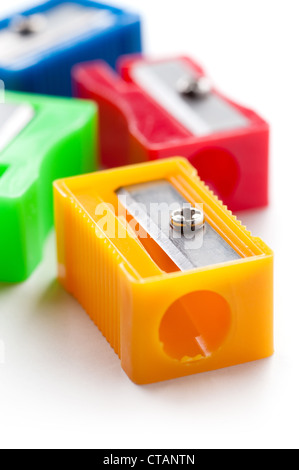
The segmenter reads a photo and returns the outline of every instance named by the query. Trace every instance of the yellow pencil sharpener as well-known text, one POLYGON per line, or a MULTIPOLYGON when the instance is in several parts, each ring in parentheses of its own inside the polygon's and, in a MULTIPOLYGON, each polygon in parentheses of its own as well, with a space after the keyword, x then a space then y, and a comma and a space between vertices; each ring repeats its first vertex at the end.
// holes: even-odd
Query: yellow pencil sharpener
POLYGON ((141 385, 230 366, 267 357, 273 353, 273 253, 259 238, 253 237, 199 179, 194 168, 184 158, 173 158, 150 163, 131 166, 60 180, 54 183, 58 257, 58 274, 61 284, 79 301, 119 356, 122 367, 131 380, 141 385))

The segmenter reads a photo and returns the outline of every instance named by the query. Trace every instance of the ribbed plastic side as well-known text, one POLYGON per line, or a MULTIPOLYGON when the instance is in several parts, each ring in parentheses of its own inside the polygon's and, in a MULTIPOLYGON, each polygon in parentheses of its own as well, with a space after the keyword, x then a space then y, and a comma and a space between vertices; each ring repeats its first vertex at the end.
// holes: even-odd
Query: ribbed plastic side
POLYGON ((100 330, 118 355, 120 358, 120 303, 118 270, 121 259, 107 239, 97 233, 95 226, 76 203, 68 201, 68 207, 65 219, 65 258, 67 287, 77 299, 100 330))

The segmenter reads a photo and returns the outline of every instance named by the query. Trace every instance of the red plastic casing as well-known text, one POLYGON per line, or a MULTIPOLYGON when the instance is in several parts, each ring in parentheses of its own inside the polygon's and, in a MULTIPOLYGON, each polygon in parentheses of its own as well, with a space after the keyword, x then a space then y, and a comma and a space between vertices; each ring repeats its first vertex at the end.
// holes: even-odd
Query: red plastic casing
MULTIPOLYGON (((213 88, 213 92, 220 96, 247 118, 249 126, 233 130, 214 133, 202 137, 194 135, 188 130, 134 82, 131 73, 132 66, 141 61, 148 63, 158 62, 147 60, 140 56, 124 56, 119 63, 119 75, 105 63, 100 61, 77 65, 73 70, 73 89, 76 97, 93 100, 99 105, 100 162, 103 167, 108 168, 170 157, 174 155, 185 156, 197 170, 199 175, 232 211, 242 210, 266 206, 268 201, 269 131, 269 125, 253 111, 233 102, 213 88)), ((185 61, 200 75, 206 74, 203 69, 187 57, 179 57, 179 60, 185 61)))

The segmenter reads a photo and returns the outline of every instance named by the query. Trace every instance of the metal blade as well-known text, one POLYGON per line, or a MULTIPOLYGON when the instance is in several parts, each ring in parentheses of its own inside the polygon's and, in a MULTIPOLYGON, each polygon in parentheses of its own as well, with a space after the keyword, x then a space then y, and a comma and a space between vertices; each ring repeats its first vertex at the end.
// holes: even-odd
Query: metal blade
POLYGON ((247 127, 249 123, 248 119, 240 112, 226 101, 216 94, 212 92, 207 94, 204 98, 188 97, 179 93, 178 88, 178 83, 183 79, 187 77, 194 79, 198 78, 194 69, 188 64, 181 60, 171 60, 169 61, 159 62, 150 64, 138 63, 132 68, 132 76, 135 82, 142 88, 158 103, 188 130, 194 135, 207 135, 219 131, 226 131, 239 128, 247 127))
POLYGON ((34 109, 30 105, 26 104, 0 103, 0 152, 4 150, 20 133, 28 124, 32 120, 34 116, 34 109))
MULTIPOLYGON (((28 30, 25 36, 14 30, 14 22, 8 27, 0 31, 0 63, 2 67, 14 67, 32 60, 36 55, 55 47, 61 46, 68 41, 86 34, 90 34, 90 31, 99 31, 104 30, 114 25, 117 17, 110 10, 68 3, 53 7, 38 15, 45 26, 36 31, 34 29, 30 35, 28 30)), ((20 18, 16 17, 14 21, 17 21, 28 18, 30 23, 30 17, 25 16, 20 18)), ((32 15, 32 20, 35 21, 32 15)))
POLYGON ((169 182, 162 180, 154 182, 134 185, 121 188, 116 192, 121 203, 140 225, 156 242, 176 265, 183 271, 240 259, 240 255, 206 222, 204 228, 187 237, 180 233, 174 232, 170 225, 170 216, 172 211, 189 204, 169 182))

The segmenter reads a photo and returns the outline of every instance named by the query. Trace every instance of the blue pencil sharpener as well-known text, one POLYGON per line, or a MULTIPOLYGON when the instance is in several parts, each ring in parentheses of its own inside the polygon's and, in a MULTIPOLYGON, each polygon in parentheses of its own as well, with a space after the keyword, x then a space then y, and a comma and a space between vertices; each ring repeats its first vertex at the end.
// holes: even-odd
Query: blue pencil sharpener
POLYGON ((141 24, 139 15, 90 0, 52 0, 38 6, 0 21, 0 78, 4 83, 7 89, 36 93, 65 96, 71 96, 71 69, 77 63, 98 59, 102 59, 114 67, 119 56, 124 54, 141 52, 141 24))

